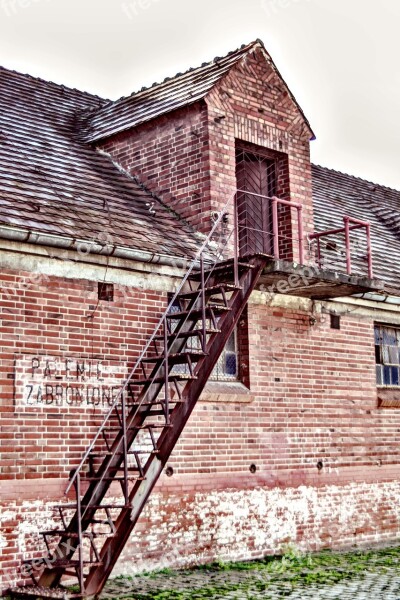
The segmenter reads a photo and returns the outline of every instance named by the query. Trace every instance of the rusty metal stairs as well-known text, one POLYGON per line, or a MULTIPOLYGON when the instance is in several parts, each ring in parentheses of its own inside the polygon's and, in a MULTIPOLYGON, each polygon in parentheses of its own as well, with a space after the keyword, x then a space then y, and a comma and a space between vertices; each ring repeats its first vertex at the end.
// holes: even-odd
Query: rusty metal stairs
POLYGON ((32 578, 34 584, 14 588, 8 591, 14 598, 71 598, 96 597, 102 590, 185 426, 208 379, 259 278, 268 257, 263 255, 255 255, 241 259, 222 260, 223 250, 230 246, 226 228, 221 236, 216 231, 227 221, 222 211, 192 265, 121 390, 118 399, 110 409, 77 469, 72 472, 66 492, 75 494, 74 501, 56 507, 60 525, 42 533, 47 552, 45 556, 24 562, 24 573, 32 578))

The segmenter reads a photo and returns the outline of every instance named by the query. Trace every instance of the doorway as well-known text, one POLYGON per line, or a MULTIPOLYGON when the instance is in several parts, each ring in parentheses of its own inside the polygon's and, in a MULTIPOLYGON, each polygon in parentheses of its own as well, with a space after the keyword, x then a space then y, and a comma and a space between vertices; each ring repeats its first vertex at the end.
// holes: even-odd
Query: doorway
POLYGON ((239 255, 242 256, 259 253, 266 254, 272 254, 273 245, 272 206, 268 198, 277 194, 277 164, 274 158, 260 154, 238 147, 236 151, 237 206, 239 249, 239 255), (265 195, 267 198, 260 198, 265 195))

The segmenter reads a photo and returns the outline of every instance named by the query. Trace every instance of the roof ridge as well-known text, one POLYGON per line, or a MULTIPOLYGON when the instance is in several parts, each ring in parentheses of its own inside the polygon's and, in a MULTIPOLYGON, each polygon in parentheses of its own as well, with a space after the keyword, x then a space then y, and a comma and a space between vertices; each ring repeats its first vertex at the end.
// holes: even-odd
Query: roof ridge
POLYGON ((400 189, 398 189, 373 181, 365 179, 359 176, 350 174, 331 167, 328 167, 314 163, 311 163, 311 166, 328 171, 363 182, 381 188, 388 190, 393 192, 400 193, 400 189))
POLYGON ((154 83, 148 86, 144 86, 138 90, 114 100, 109 100, 104 108, 112 104, 116 104, 124 100, 132 98, 164 84, 197 70, 210 66, 214 63, 217 64, 221 60, 225 59, 235 54, 243 52, 243 50, 248 49, 259 43, 264 47, 264 46, 261 40, 257 38, 256 40, 247 44, 243 44, 238 48, 229 52, 222 56, 217 56, 210 60, 206 61, 195 67, 190 67, 184 71, 176 73, 175 75, 165 77, 162 81, 154 83))
POLYGON ((261 52, 267 62, 281 81, 296 109, 300 114, 313 139, 315 135, 309 122, 303 111, 261 40, 257 39, 247 44, 243 44, 235 50, 229 52, 224 56, 217 56, 209 62, 203 62, 200 66, 178 73, 172 77, 166 77, 163 81, 141 89, 117 100, 106 103, 97 110, 88 121, 85 134, 87 142, 95 142, 119 133, 177 109, 204 99, 211 90, 233 69, 244 61, 257 50, 261 52))
POLYGON ((55 86, 57 89, 61 89, 66 90, 69 92, 77 92, 80 94, 90 96, 91 98, 95 98, 103 102, 110 102, 109 98, 104 98, 96 94, 87 91, 57 83, 50 80, 47 80, 41 77, 32 75, 28 73, 24 73, 15 69, 11 69, 0 64, 0 71, 5 71, 24 78, 46 84, 47 85, 55 86))

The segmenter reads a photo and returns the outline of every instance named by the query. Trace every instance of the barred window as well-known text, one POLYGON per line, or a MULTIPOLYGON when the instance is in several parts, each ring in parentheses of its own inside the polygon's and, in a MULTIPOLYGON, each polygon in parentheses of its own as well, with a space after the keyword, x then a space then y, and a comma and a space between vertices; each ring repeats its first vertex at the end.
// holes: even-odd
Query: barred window
POLYGON ((226 381, 237 380, 239 379, 238 366, 238 356, 237 341, 236 328, 235 328, 228 340, 210 376, 210 380, 217 381, 226 381))
POLYGON ((400 387, 400 328, 383 325, 375 325, 375 349, 377 386, 385 386, 400 387))
MULTIPOLYGON (((239 371, 238 342, 237 329, 235 328, 228 340, 209 378, 210 381, 235 381, 239 380, 239 371)), ((186 350, 201 350, 201 342, 200 337, 193 337, 186 342, 186 350)), ((172 368, 174 373, 186 373, 188 368, 184 365, 176 365, 172 368)), ((178 300, 170 308, 171 313, 179 312, 181 310, 178 300)), ((168 294, 168 301, 170 302, 172 298, 172 294, 168 294)), ((172 332, 175 328, 177 324, 172 324, 172 332)), ((207 325, 211 326, 211 322, 207 325)))

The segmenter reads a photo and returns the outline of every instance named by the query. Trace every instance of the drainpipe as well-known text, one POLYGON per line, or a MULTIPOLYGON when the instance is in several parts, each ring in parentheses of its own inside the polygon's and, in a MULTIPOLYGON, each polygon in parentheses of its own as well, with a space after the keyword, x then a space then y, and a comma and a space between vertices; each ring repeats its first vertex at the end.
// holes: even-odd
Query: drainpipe
POLYGON ((16 242, 55 247, 59 249, 81 251, 83 247, 89 249, 85 254, 94 254, 104 256, 110 256, 152 264, 157 264, 179 268, 185 268, 192 259, 181 256, 173 256, 145 251, 122 246, 115 245, 101 244, 82 239, 18 228, 0 225, 0 239, 4 239, 16 242))
POLYGON ((400 297, 395 296, 386 294, 376 294, 372 292, 368 292, 360 294, 354 294, 352 297, 370 301, 373 301, 385 304, 389 304, 393 305, 400 306, 400 297))

